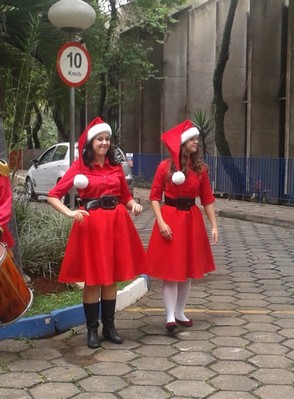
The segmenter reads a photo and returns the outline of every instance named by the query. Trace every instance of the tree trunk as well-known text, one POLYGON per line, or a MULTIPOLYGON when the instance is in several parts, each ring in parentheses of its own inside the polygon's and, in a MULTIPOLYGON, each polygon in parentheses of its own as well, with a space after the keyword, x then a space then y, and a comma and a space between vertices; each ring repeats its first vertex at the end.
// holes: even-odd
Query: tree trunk
POLYGON ((231 33, 236 9, 238 4, 238 0, 231 0, 223 34, 223 37, 219 53, 219 57, 215 69, 213 79, 214 95, 213 102, 215 113, 215 141, 217 149, 220 155, 225 156, 231 156, 231 152, 227 140, 226 140, 224 124, 225 114, 228 109, 228 106, 223 97, 223 78, 224 72, 227 62, 229 58, 229 49, 231 37, 231 33))

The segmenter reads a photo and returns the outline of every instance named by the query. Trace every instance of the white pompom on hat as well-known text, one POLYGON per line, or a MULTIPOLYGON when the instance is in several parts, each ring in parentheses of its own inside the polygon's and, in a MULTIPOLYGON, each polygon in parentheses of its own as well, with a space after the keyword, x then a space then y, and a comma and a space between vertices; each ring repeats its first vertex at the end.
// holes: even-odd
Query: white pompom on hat
POLYGON ((74 181, 74 186, 79 189, 83 189, 87 187, 89 183, 88 178, 82 172, 83 168, 85 168, 83 161, 83 152, 85 145, 91 141, 96 136, 101 133, 108 133, 111 138, 112 134, 112 131, 110 126, 106 123, 99 117, 98 117, 90 122, 80 137, 78 142, 79 146, 79 153, 80 173, 75 176, 74 181))
POLYGON ((185 177, 184 173, 180 171, 180 151, 181 145, 190 139, 199 136, 199 130, 195 126, 190 120, 186 120, 169 130, 162 134, 161 139, 166 146, 174 162, 177 171, 172 175, 172 182, 177 185, 182 185, 185 181, 185 177))

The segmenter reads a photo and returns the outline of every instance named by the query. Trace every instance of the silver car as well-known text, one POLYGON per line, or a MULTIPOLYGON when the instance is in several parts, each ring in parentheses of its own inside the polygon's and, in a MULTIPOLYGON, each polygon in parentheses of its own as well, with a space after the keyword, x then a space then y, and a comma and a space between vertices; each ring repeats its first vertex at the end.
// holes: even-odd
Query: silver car
MULTIPOLYGON (((47 196, 49 191, 52 189, 65 173, 69 167, 70 163, 70 145, 67 141, 62 143, 59 143, 52 146, 48 149, 37 159, 31 161, 32 166, 29 169, 25 178, 25 190, 26 196, 30 199, 37 200, 39 196, 47 196)), ((131 167, 123 151, 117 146, 113 146, 115 153, 117 159, 121 162, 130 191, 133 195, 134 185, 134 181, 131 167)), ((75 160, 78 156, 78 143, 75 143, 75 160)), ((65 202, 67 202, 69 198, 65 198, 65 202)))

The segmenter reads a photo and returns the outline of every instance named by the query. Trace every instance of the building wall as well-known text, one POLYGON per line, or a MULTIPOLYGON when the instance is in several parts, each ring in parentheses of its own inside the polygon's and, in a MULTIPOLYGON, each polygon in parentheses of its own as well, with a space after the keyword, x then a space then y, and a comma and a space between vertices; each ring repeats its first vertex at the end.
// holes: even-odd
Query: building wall
POLYGON ((279 157, 279 104, 278 95, 280 84, 281 35, 281 15, 283 0, 263 0, 261 1, 251 0, 250 5, 250 15, 249 19, 250 31, 249 37, 250 45, 252 50, 249 68, 251 69, 251 80, 250 95, 248 99, 251 103, 250 112, 250 129, 248 132, 249 140, 248 155, 253 156, 257 156, 261 155, 275 157, 279 157))
MULTIPOLYGON (((229 108, 225 116, 225 133, 233 156, 294 156, 294 82, 293 78, 294 68, 294 20, 293 1, 281 0, 243 0, 238 3, 232 31, 229 58, 225 69, 223 83, 223 96, 229 108), (281 84, 282 14, 284 5, 289 6, 288 39, 286 91, 286 105, 284 131, 280 126, 282 120, 279 96, 279 91, 281 84)), ((206 111, 208 115, 213 115, 213 75, 229 7, 230 0, 210 0, 203 2, 190 2, 189 6, 174 15, 178 22, 169 27, 162 49, 158 48, 155 59, 158 70, 161 62, 163 78, 162 82, 154 81, 144 87, 141 94, 133 103, 125 104, 122 112, 128 131, 130 145, 138 142, 138 137, 131 137, 141 132, 141 151, 147 153, 163 151, 160 141, 160 134, 186 118, 194 119, 194 113, 198 110, 206 111), (128 120, 135 124, 128 128, 128 120)), ((136 152, 137 144, 130 150, 136 152)))

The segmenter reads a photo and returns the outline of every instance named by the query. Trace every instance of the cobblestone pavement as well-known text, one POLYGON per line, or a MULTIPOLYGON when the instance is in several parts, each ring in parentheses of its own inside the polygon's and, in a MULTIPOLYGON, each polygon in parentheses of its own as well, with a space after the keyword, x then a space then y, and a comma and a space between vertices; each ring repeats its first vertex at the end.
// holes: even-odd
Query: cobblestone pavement
MULTIPOLYGON (((60 335, 40 340, 0 340, 0 399, 65 399, 69 398, 88 399, 167 399, 201 398, 210 399, 294 399, 293 373, 294 361, 294 307, 293 303, 294 287, 294 208, 225 200, 221 199, 216 202, 220 235, 219 243, 213 249, 218 271, 207 275, 204 279, 193 282, 187 307, 187 315, 195 320, 192 328, 180 328, 175 335, 167 335, 164 328, 165 317, 162 305, 160 282, 152 278, 149 292, 135 304, 117 313, 116 325, 124 340, 122 346, 103 341, 101 349, 91 350, 85 346, 85 325, 80 326, 60 335)), ((154 219, 147 202, 148 190, 138 190, 135 193, 146 207, 142 215, 134 219, 143 241, 147 245, 154 219)))

